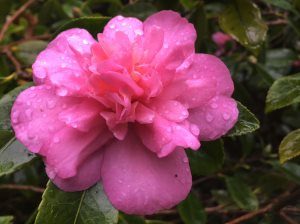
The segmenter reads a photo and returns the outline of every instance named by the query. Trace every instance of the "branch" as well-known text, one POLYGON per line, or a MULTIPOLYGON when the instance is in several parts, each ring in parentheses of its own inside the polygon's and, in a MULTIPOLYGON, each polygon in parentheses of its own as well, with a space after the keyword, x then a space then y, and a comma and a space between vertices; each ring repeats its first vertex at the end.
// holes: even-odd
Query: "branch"
POLYGON ((1 189, 18 190, 27 190, 39 193, 43 193, 45 189, 43 188, 27 185, 22 185, 6 184, 1 184, 0 187, 0 191, 1 189))
POLYGON ((239 217, 235 219, 225 223, 226 224, 238 224, 262 214, 269 212, 282 204, 283 202, 288 200, 292 198, 298 197, 300 194, 300 190, 298 190, 293 193, 290 192, 292 191, 287 191, 282 194, 278 197, 273 200, 268 204, 264 207, 255 211, 248 213, 239 217))
POLYGON ((25 4, 20 7, 12 16, 7 19, 0 32, 0 43, 3 40, 5 32, 6 32, 9 27, 23 12, 31 5, 36 1, 34 0, 28 0, 25 4))

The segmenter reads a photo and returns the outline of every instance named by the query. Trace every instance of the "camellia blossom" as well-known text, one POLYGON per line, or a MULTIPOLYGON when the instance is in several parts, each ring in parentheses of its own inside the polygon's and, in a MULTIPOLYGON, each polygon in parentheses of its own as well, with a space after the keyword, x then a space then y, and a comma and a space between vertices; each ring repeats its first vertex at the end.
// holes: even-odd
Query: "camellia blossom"
POLYGON ((211 55, 195 53, 194 48, 196 33, 192 24, 173 11, 161 11, 151 16, 143 22, 135 18, 115 17, 108 22, 103 32, 98 34, 97 41, 84 29, 75 28, 60 33, 37 58, 33 66, 34 81, 36 85, 25 90, 18 97, 13 106, 11 114, 12 125, 17 137, 31 152, 39 154, 43 158, 49 178, 60 188, 66 191, 80 191, 90 187, 100 180, 103 184, 104 190, 114 207, 130 214, 152 214, 160 210, 172 207, 185 199, 191 189, 192 179, 188 159, 183 148, 199 149, 201 140, 214 140, 225 134, 237 122, 238 112, 236 103, 231 97, 234 87, 229 71, 222 61, 211 55))

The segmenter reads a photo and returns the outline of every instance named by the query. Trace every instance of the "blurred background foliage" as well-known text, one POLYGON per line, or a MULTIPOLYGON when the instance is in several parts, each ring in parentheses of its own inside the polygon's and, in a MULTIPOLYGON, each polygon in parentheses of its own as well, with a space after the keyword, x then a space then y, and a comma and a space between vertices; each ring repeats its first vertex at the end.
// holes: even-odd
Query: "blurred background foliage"
POLYGON ((75 223, 92 224, 96 223, 143 224, 159 224, 174 223, 197 224, 241 223, 250 224, 300 224, 300 162, 300 118, 299 114, 300 88, 300 0, 134 0, 130 1, 120 0, 0 0, 0 174, 0 224, 21 223, 40 223, 63 224, 75 223), (18 93, 32 84, 32 74, 31 65, 38 54, 58 32, 73 27, 87 28, 94 36, 100 32, 109 18, 119 14, 136 17, 143 20, 153 13, 165 9, 169 9, 177 11, 195 25, 198 35, 196 46, 197 52, 214 54, 220 57, 230 69, 235 85, 234 98, 239 101, 240 116, 237 125, 228 135, 214 142, 204 142, 200 151, 188 151, 193 175, 193 189, 188 198, 177 207, 152 216, 140 217, 126 215, 115 210, 106 199, 100 184, 84 192, 66 193, 59 190, 48 181, 40 158, 28 152, 26 148, 15 139, 10 124, 10 108, 18 93), (218 32, 225 37, 226 41, 221 42, 212 36, 218 32))

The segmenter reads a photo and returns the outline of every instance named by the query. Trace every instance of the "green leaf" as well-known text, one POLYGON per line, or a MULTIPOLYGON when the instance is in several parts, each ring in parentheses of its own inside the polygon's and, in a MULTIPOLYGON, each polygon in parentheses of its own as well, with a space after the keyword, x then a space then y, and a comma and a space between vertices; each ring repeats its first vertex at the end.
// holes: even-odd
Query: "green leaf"
POLYGON ((151 15, 156 12, 157 12, 157 10, 152 4, 148 3, 140 2, 136 2, 138 3, 130 4, 126 5, 123 9, 122 11, 122 15, 127 16, 136 17, 142 20, 144 20, 151 15))
POLYGON ((285 10, 294 11, 295 11, 295 10, 292 4, 287 0, 262 0, 267 3, 283 9, 285 10))
POLYGON ((202 205, 196 195, 192 193, 190 193, 190 195, 182 202, 177 207, 181 218, 185 224, 202 224, 206 223, 206 214, 202 205))
POLYGON ((4 130, 0 130, 0 148, 1 148, 6 144, 7 144, 8 141, 12 139, 13 135, 14 135, 12 131, 4 130))
POLYGON ((274 82, 270 89, 269 89, 266 100, 266 106, 265 110, 267 113, 290 105, 295 103, 299 103, 300 101, 300 73, 297 74, 288 76, 280 78, 274 82))
POLYGON ((234 136, 238 136, 253 132, 256 130, 260 127, 260 125, 259 121, 254 114, 249 111, 246 107, 239 102, 237 102, 239 113, 238 121, 237 122, 233 128, 231 129, 227 135, 231 137, 234 136))
POLYGON ((68 29, 73 28, 82 28, 88 30, 95 38, 98 33, 102 32, 102 31, 104 27, 110 19, 109 17, 83 17, 79 18, 73 19, 63 25, 55 32, 55 36, 59 34, 61 32, 68 29))
POLYGON ((14 217, 12 216, 0 216, 0 224, 13 224, 13 221, 14 217))
POLYGON ((44 50, 48 44, 46 41, 36 40, 31 40, 22 43, 14 47, 13 46, 13 50, 20 62, 21 62, 26 66, 31 66, 34 62, 37 56, 40 51, 44 50))
POLYGON ((298 59, 297 58, 296 54, 290 49, 284 48, 280 48, 276 49, 271 49, 267 50, 266 55, 266 62, 265 64, 267 72, 275 79, 279 78, 284 75, 286 75, 290 72, 293 62, 298 59))
POLYGON ((226 185, 230 195, 236 204, 241 208, 245 210, 255 210, 258 208, 259 204, 258 200, 255 195, 251 190, 249 186, 244 183, 243 181, 236 177, 226 177, 225 182, 226 180, 226 185))
POLYGON ((280 162, 283 163, 300 155, 300 129, 298 129, 291 132, 286 136, 284 138, 280 144, 279 149, 279 154, 280 162))
POLYGON ((206 175, 214 173, 222 168, 222 167, 224 160, 224 153, 223 144, 222 140, 215 140, 217 141, 207 142, 202 142, 202 146, 201 147, 198 151, 188 150, 187 152, 192 172, 195 175, 206 175))
POLYGON ((0 177, 14 172, 18 170, 25 165, 30 162, 35 158, 35 155, 29 152, 23 144, 22 144, 14 138, 13 138, 2 148, 0 150, 0 177))
POLYGON ((259 9, 252 1, 248 0, 231 0, 228 4, 224 12, 220 15, 219 20, 220 25, 223 30, 230 35, 241 44, 254 53, 258 54, 262 43, 265 41, 266 37, 267 30, 267 26, 261 18, 261 14, 259 9))
POLYGON ((131 223, 138 224, 145 224, 145 220, 141 217, 132 215, 128 215, 121 213, 123 214, 119 214, 119 219, 118 224, 133 224, 131 223))
POLYGON ((117 223, 118 217, 118 211, 112 207, 105 194, 103 191, 102 185, 98 184, 91 188, 87 190, 79 192, 65 192, 58 189, 54 184, 49 181, 46 189, 43 195, 41 204, 39 205, 37 218, 36 219, 35 224, 51 224, 55 223, 64 224, 110 224, 117 223))
POLYGON ((13 103, 20 92, 26 89, 32 85, 32 83, 26 83, 26 84, 16 88, 11 91, 5 95, 0 99, 0 130, 11 130, 10 114, 13 103))
POLYGON ((288 179, 298 184, 300 184, 300 165, 292 162, 287 162, 281 166, 277 166, 277 168, 275 163, 275 167, 280 170, 286 175, 287 179, 288 179))

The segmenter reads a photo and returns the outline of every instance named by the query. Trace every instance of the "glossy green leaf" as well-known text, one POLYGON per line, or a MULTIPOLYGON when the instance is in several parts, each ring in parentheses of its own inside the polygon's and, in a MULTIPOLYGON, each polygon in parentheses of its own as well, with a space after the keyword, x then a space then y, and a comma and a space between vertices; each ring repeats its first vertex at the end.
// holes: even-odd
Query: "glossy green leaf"
POLYGON ((295 10, 292 4, 287 0, 262 0, 267 3, 278 7, 286 10, 293 11, 295 10))
POLYGON ((13 224, 13 221, 14 217, 12 216, 0 216, 0 224, 13 224))
POLYGON ((24 65, 29 67, 30 66, 33 64, 38 54, 41 51, 45 49, 48 43, 46 41, 36 40, 32 40, 21 43, 13 48, 15 54, 19 61, 23 63, 24 65))
POLYGON ((97 34, 102 32, 105 25, 106 25, 110 18, 108 17, 82 17, 80 18, 72 19, 63 25, 56 31, 55 36, 59 34, 61 32, 68 29, 73 28, 82 28, 88 30, 95 38, 97 34))
POLYGON ((5 95, 0 99, 0 130, 11 130, 10 115, 11 108, 13 104, 13 103, 20 92, 29 87, 32 86, 32 83, 26 83, 25 85, 18 87, 14 89, 5 95))
POLYGON ((283 48, 280 48, 276 49, 270 49, 266 51, 266 59, 265 68, 270 75, 275 79, 279 78, 284 75, 286 75, 290 72, 293 62, 298 59, 297 58, 296 54, 291 49, 283 48))
POLYGON ((103 191, 102 185, 98 184, 91 188, 87 190, 79 192, 65 192, 59 189, 53 184, 49 181, 47 188, 43 195, 41 204, 39 205, 37 218, 36 219, 35 224, 55 224, 53 223, 66 224, 112 224, 117 223, 118 217, 118 211, 112 207, 105 194, 103 191))
POLYGON ((236 177, 226 177, 226 180, 225 178, 227 188, 230 195, 234 201, 241 209, 248 210, 255 210, 258 208, 259 204, 258 200, 254 193, 251 190, 249 186, 245 184, 242 180, 236 177))
POLYGON ((280 144, 279 149, 279 154, 280 162, 283 163, 300 155, 300 129, 298 129, 296 130, 291 132, 286 136, 285 137, 280 144))
POLYGON ((193 193, 189 193, 191 194, 182 202, 177 207, 181 218, 185 224, 205 224, 206 222, 206 214, 202 205, 199 198, 194 194, 193 193))
POLYGON ((215 140, 217 141, 209 142, 203 142, 201 143, 202 145, 200 149, 196 151, 190 150, 187 151, 192 172, 195 175, 206 175, 211 174, 221 169, 223 164, 224 158, 224 153, 223 144, 222 140, 215 140))
POLYGON ((13 137, 6 145, 0 149, 0 177, 14 172, 18 170, 25 165, 30 162, 35 158, 35 155, 29 152, 23 144, 22 144, 14 138, 13 137))
POLYGON ((226 3, 227 7, 221 15, 220 14, 219 21, 220 25, 223 30, 230 35, 241 44, 253 52, 258 53, 262 43, 266 40, 267 26, 261 18, 261 14, 259 9, 252 1, 248 0, 231 0, 230 3, 226 3))
POLYGON ((259 120, 257 119, 255 115, 251 112, 243 105, 239 102, 237 102, 239 113, 238 121, 237 122, 233 128, 229 131, 228 136, 238 136, 249 133, 253 132, 259 128, 260 126, 259 120))
POLYGON ((300 184, 300 165, 292 162, 287 162, 280 167, 281 171, 285 173, 286 177, 290 180, 298 184, 300 184))
POLYGON ((13 133, 12 131, 4 130, 0 130, 0 148, 1 148, 6 144, 7 144, 8 141, 12 139, 14 134, 13 133))
POLYGON ((124 7, 122 11, 122 15, 127 16, 136 17, 142 20, 144 20, 151 15, 157 11, 157 10, 153 5, 153 4, 142 2, 136 2, 138 3, 130 4, 124 7))
POLYGON ((118 224, 132 224, 130 223, 139 224, 145 224, 145 220, 142 217, 133 215, 128 215, 121 213, 123 214, 119 214, 119 219, 118 224))
POLYGON ((284 77, 283 77, 275 81, 269 90, 268 93, 266 101, 266 106, 265 111, 268 112, 288 106, 295 103, 299 103, 300 101, 300 73, 297 74, 284 77))

